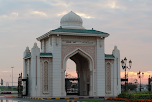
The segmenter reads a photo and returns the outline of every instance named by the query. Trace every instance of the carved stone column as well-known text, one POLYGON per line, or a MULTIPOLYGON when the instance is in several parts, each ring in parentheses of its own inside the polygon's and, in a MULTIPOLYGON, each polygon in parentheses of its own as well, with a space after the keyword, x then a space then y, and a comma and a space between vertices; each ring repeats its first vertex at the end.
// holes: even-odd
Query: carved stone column
POLYGON ((87 79, 86 74, 86 70, 83 70, 83 95, 87 95, 87 79))
POLYGON ((63 69, 61 73, 62 79, 61 78, 62 83, 61 81, 62 86, 62 90, 61 94, 62 96, 66 96, 65 85, 65 71, 63 69))

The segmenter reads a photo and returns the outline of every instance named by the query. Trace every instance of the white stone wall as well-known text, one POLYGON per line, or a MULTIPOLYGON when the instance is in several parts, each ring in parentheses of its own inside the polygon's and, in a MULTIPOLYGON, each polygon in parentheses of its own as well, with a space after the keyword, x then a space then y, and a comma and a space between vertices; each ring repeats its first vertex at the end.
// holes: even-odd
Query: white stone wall
POLYGON ((39 60, 41 61, 40 64, 41 62, 40 73, 40 79, 41 83, 40 81, 41 86, 40 84, 41 87, 40 92, 41 92, 40 95, 43 96, 52 96, 52 58, 47 57, 49 58, 43 58, 43 57, 39 60), (47 61, 48 61, 48 92, 44 92, 44 62, 47 61))
POLYGON ((106 60, 105 62, 104 42, 104 38, 96 37, 87 37, 67 36, 53 35, 43 40, 41 40, 41 43, 42 47, 41 52, 46 53, 52 53, 54 57, 50 58, 40 58, 40 49, 38 48, 32 48, 31 58, 32 59, 27 61, 31 62, 30 67, 29 66, 27 70, 25 59, 24 62, 23 77, 26 77, 26 74, 29 74, 29 95, 33 97, 38 96, 65 96, 65 92, 63 86, 65 86, 64 79, 64 71, 65 69, 63 63, 62 53, 63 49, 61 48, 66 48, 67 51, 66 56, 71 56, 67 54, 72 54, 75 50, 79 49, 81 53, 87 53, 86 55, 84 54, 84 56, 90 56, 87 58, 91 61, 92 60, 90 69, 91 68, 88 73, 91 75, 90 80, 90 88, 91 90, 89 94, 92 96, 117 96, 121 91, 120 69, 120 55, 119 50, 115 48, 112 54, 116 57, 112 60, 111 65, 111 91, 110 93, 106 93, 106 84, 105 79, 106 77, 105 72, 105 68, 106 60), (49 65, 48 68, 48 92, 44 92, 44 77, 43 68, 44 70, 43 62, 44 64, 44 59, 48 60, 49 65))
POLYGON ((52 87, 53 87, 52 92, 52 96, 61 96, 61 36, 53 35, 52 38, 52 50, 53 56, 52 63, 53 69, 52 73, 53 77, 52 84, 53 82, 52 87))
POLYGON ((41 40, 40 44, 41 42, 41 52, 44 53, 52 53, 53 48, 52 45, 52 36, 49 36, 49 37, 42 40, 41 40))
POLYGON ((51 53, 52 51, 52 46, 50 44, 51 38, 46 38, 45 41, 45 52, 47 53, 51 53))
MULTIPOLYGON (((115 58, 111 59, 106 59, 105 65, 108 61, 109 62, 111 63, 111 93, 106 93, 106 96, 116 96, 120 94, 121 92, 121 85, 120 70, 120 53, 116 46, 115 46, 113 51, 112 54, 113 54, 115 58)), ((105 68, 106 70, 106 67, 105 68)))
POLYGON ((96 81, 94 78, 94 83, 98 83, 94 85, 97 85, 93 87, 97 87, 93 90, 96 91, 96 92, 95 96, 105 96, 105 60, 104 45, 104 39, 102 38, 97 38, 97 41, 96 50, 97 48, 96 52, 97 50, 96 55, 96 71, 93 72, 96 73, 94 77, 96 77, 96 81))
MULTIPOLYGON (((89 80, 90 84, 90 90, 89 92, 90 96, 95 96, 93 92, 94 87, 94 85, 96 89, 96 83, 93 82, 94 78, 96 81, 96 72, 94 76, 94 69, 96 65, 95 63, 96 55, 96 37, 88 37, 72 36, 62 36, 62 61, 61 59, 63 66, 62 65, 64 71, 65 69, 66 71, 66 60, 71 57, 75 54, 78 53, 89 61, 89 65, 90 69, 89 67, 90 81, 89 80)), ((86 95, 87 93, 86 89, 82 86, 80 88, 80 95, 86 95), (82 88, 84 89, 81 89, 82 88)), ((80 76, 81 76, 84 76, 85 70, 83 74, 83 71, 80 71, 80 76)), ((84 81, 82 77, 81 77, 82 79, 81 78, 80 80, 80 84, 84 83, 84 81)), ((61 79, 64 80, 64 79, 65 78, 61 79)), ((83 69, 82 67, 81 69, 83 69)))
POLYGON ((45 53, 43 52, 45 52, 45 46, 44 48, 45 44, 44 41, 45 43, 45 39, 44 39, 42 40, 41 41, 41 52, 45 53))

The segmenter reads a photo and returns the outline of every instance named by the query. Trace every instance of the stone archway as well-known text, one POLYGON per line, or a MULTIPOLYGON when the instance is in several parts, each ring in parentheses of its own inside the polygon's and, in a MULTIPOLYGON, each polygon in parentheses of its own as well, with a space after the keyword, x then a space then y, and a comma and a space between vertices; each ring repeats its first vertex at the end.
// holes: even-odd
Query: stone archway
POLYGON ((79 85, 77 86, 79 86, 78 90, 80 91, 79 94, 79 95, 84 96, 93 96, 93 79, 92 81, 93 77, 92 72, 94 68, 92 67, 94 67, 94 63, 92 62, 94 62, 90 55, 87 54, 87 53, 80 49, 77 49, 73 51, 66 56, 65 57, 63 61, 63 67, 61 77, 63 78, 61 79, 63 84, 62 84, 61 88, 62 86, 62 95, 65 96, 66 96, 66 93, 64 89, 65 89, 65 79, 66 63, 68 59, 69 59, 73 60, 76 64, 76 71, 78 75, 78 77, 80 81, 79 80, 79 85))

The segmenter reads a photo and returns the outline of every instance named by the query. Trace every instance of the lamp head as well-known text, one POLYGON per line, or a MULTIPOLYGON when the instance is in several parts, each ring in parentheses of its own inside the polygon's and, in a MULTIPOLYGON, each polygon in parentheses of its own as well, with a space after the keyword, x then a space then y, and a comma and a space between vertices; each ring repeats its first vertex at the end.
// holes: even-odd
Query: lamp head
POLYGON ((121 62, 122 68, 124 65, 124 60, 122 60, 121 62))
POLYGON ((130 69, 132 65, 132 61, 130 59, 129 63, 130 69))
POLYGON ((127 61, 126 56, 124 59, 124 62, 126 65, 127 61))

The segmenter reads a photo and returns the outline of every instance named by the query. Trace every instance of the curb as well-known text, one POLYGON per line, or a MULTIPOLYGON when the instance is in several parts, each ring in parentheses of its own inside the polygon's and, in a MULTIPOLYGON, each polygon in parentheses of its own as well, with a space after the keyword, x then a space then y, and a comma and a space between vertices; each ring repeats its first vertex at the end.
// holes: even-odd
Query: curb
POLYGON ((79 101, 71 100, 67 100, 67 102, 88 102, 86 101, 79 101))
POLYGON ((87 99, 100 98, 104 99, 104 97, 67 97, 63 98, 42 98, 46 100, 59 99, 87 99))
MULTIPOLYGON (((59 98, 61 97, 53 98, 43 98, 29 97, 24 96, 20 98, 34 99, 43 100, 43 99, 46 100, 62 99, 105 99, 106 101, 107 97, 69 97, 59 98)), ((68 100, 66 101, 69 102, 79 102, 81 101, 68 100)), ((12 96, 18 98, 20 97, 17 96, 12 96)), ((85 102, 87 101, 83 101, 81 102, 85 102)))

